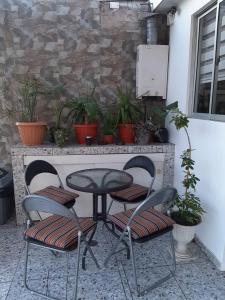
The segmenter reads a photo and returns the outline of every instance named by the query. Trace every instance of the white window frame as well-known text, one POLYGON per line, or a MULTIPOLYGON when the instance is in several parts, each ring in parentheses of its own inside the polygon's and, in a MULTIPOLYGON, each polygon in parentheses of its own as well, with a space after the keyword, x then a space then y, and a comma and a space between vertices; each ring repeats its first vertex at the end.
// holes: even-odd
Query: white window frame
POLYGON ((214 91, 215 67, 215 63, 217 51, 217 38, 218 28, 219 8, 220 4, 223 0, 212 1, 206 6, 192 16, 192 28, 191 39, 192 39, 191 43, 192 47, 191 48, 191 57, 192 57, 189 76, 189 83, 190 91, 188 97, 192 101, 189 101, 189 117, 200 119, 212 120, 217 121, 225 121, 225 115, 212 114, 211 111, 212 107, 213 95, 214 91), (217 9, 216 14, 215 43, 214 41, 215 46, 214 51, 213 61, 212 84, 212 88, 210 94, 210 100, 209 113, 200 113, 194 112, 195 102, 196 84, 198 67, 197 64, 198 63, 199 39, 200 32, 199 31, 200 27, 199 24, 201 19, 207 14, 214 9, 217 9), (196 34, 197 31, 197 36, 196 34))

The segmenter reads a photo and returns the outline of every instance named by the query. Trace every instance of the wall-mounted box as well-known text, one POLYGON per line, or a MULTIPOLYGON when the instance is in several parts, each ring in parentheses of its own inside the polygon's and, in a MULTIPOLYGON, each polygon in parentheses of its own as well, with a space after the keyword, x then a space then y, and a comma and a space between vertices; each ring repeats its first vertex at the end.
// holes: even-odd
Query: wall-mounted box
POLYGON ((159 96, 166 100, 167 84, 168 60, 169 46, 165 45, 139 45, 137 51, 137 56, 136 79, 136 94, 137 98, 141 98, 143 96, 159 96))

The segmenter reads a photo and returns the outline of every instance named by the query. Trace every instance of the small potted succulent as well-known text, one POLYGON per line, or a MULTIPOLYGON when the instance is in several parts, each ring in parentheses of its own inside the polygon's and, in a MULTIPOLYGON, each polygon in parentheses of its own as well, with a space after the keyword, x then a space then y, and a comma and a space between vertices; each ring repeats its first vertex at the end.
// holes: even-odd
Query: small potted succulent
POLYGON ((55 122, 55 126, 51 128, 51 132, 53 135, 53 140, 57 146, 62 147, 65 145, 68 140, 69 135, 68 130, 67 128, 63 128, 61 123, 62 121, 62 114, 64 107, 65 103, 60 100, 59 99, 56 103, 54 108, 53 111, 55 122))
POLYGON ((188 131, 188 125, 189 121, 186 115, 184 114, 178 109, 172 109, 172 115, 171 122, 174 123, 177 130, 184 129, 187 138, 188 144, 188 148, 184 150, 181 156, 181 166, 183 169, 184 174, 184 178, 182 182, 184 190, 184 193, 181 195, 178 194, 171 213, 171 217, 173 218, 176 223, 173 230, 173 235, 176 242, 176 255, 178 259, 185 259, 189 258, 187 247, 188 243, 192 241, 195 235, 196 227, 200 224, 202 216, 204 212, 203 208, 201 207, 200 200, 195 194, 197 184, 199 180, 193 172, 195 163, 192 157, 192 150, 190 138, 188 131))
POLYGON ((29 146, 33 146, 42 144, 43 142, 47 124, 46 122, 37 121, 37 117, 35 116, 35 112, 37 104, 37 97, 41 92, 40 88, 40 84, 37 79, 31 77, 27 77, 23 82, 21 87, 19 90, 19 95, 18 100, 15 106, 11 109, 6 109, 9 116, 17 119, 16 125, 18 128, 19 134, 23 144, 29 146))
POLYGON ((85 144, 85 138, 90 136, 93 140, 93 142, 96 142, 97 132, 97 118, 101 115, 101 111, 97 102, 94 96, 95 89, 85 95, 74 99, 64 106, 70 110, 66 118, 72 118, 74 129, 76 139, 79 144, 85 144))
POLYGON ((114 113, 110 110, 108 111, 106 111, 103 116, 102 126, 103 138, 103 144, 113 144, 114 140, 116 125, 116 117, 114 113))
POLYGON ((119 87, 117 90, 117 105, 118 115, 117 119, 119 134, 119 138, 123 145, 124 144, 133 144, 135 141, 135 123, 140 113, 140 111, 137 106, 132 101, 132 91, 126 87, 126 88, 119 87))
POLYGON ((54 96, 55 102, 53 108, 53 117, 54 121, 53 125, 49 128, 50 140, 52 142, 56 144, 57 146, 62 147, 64 146, 68 139, 69 135, 68 129, 63 127, 62 125, 63 117, 63 112, 65 104, 65 97, 63 96, 65 92, 65 89, 63 85, 58 85, 58 86, 51 88, 47 91, 47 94, 50 94, 53 98, 54 96))
POLYGON ((156 127, 153 123, 151 117, 149 117, 144 121, 139 121, 136 125, 136 140, 137 144, 144 145, 155 142, 155 132, 157 128, 156 127))

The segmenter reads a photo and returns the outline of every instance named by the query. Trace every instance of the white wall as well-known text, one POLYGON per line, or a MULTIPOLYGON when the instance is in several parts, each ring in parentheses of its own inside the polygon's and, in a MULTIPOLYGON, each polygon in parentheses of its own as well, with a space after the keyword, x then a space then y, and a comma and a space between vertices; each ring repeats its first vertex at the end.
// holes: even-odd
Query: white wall
MULTIPOLYGON (((206 213, 200 226, 197 231, 197 235, 200 240, 217 259, 221 270, 225 270, 225 169, 225 123, 195 119, 190 119, 190 123, 189 130, 191 137, 193 149, 197 149, 193 153, 193 157, 196 162, 196 174, 201 180, 197 187, 197 194, 201 200, 206 213)), ((175 22, 171 27, 170 34, 170 52, 169 65, 168 88, 168 103, 179 100, 179 107, 182 111, 187 113, 189 83, 188 85, 191 42, 191 16, 210 1, 205 0, 185 0, 181 2, 176 15, 175 22)), ((186 140, 184 134, 175 130, 173 125, 170 125, 170 141, 176 144, 175 165, 175 185, 181 193, 182 187, 181 183, 183 174, 180 165, 180 160, 179 156, 186 146, 186 140)))

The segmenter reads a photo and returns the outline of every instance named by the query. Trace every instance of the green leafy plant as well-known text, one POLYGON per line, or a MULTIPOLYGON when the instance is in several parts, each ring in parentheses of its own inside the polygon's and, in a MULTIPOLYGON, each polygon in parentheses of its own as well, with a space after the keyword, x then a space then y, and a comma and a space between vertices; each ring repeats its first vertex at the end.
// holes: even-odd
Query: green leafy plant
POLYGON ((91 92, 92 93, 87 93, 87 94, 74 99, 64 106, 70 110, 67 116, 67 118, 71 118, 74 123, 81 124, 88 124, 95 123, 99 115, 100 116, 101 115, 101 111, 99 106, 94 96, 95 91, 94 87, 91 92))
POLYGON ((36 121, 35 114, 35 112, 37 104, 37 97, 40 93, 40 84, 37 79, 36 79, 32 77, 29 77, 25 78, 18 92, 18 98, 16 102, 10 107, 6 105, 3 107, 2 103, 0 108, 2 113, 2 114, 6 116, 10 119, 16 119, 17 121, 24 122, 32 122, 36 121))
POLYGON ((172 212, 172 216, 177 223, 183 225, 189 225, 187 226, 197 225, 201 220, 201 218, 204 213, 204 211, 200 204, 200 200, 195 194, 196 188, 197 182, 198 184, 199 179, 194 173, 194 168, 195 162, 192 158, 192 154, 193 148, 192 150, 190 138, 188 131, 188 127, 189 121, 186 115, 181 112, 178 108, 170 110, 172 113, 171 121, 169 122, 174 123, 177 130, 184 129, 187 139, 188 143, 188 149, 184 150, 181 156, 181 166, 183 169, 184 174, 184 178, 182 182, 184 189, 184 194, 178 195, 174 204, 176 210, 172 212))
POLYGON ((106 112, 105 112, 103 116, 102 123, 102 130, 104 135, 115 135, 116 125, 117 122, 115 114, 110 110, 106 112))
POLYGON ((173 102, 173 103, 166 106, 156 106, 152 107, 150 113, 149 112, 149 117, 154 125, 156 130, 165 126, 165 120, 169 112, 172 111, 177 108, 178 104, 177 100, 176 102, 173 102))
POLYGON ((122 88, 124 87, 121 87, 117 88, 117 99, 118 103, 117 107, 118 111, 117 123, 127 124, 136 122, 138 118, 141 113, 137 105, 135 105, 132 101, 133 98, 131 89, 126 88, 128 87, 122 88))
POLYGON ((53 125, 49 128, 50 140, 52 142, 56 143, 59 147, 63 147, 68 139, 69 135, 69 130, 63 126, 64 124, 64 114, 63 116, 64 107, 66 103, 66 99, 64 95, 66 91, 64 85, 58 85, 54 87, 51 87, 45 90, 45 94, 53 98, 54 98, 53 113, 53 121, 54 121, 53 125))
POLYGON ((54 139, 57 146, 62 147, 64 146, 68 139, 68 130, 64 128, 59 128, 54 130, 54 139))

